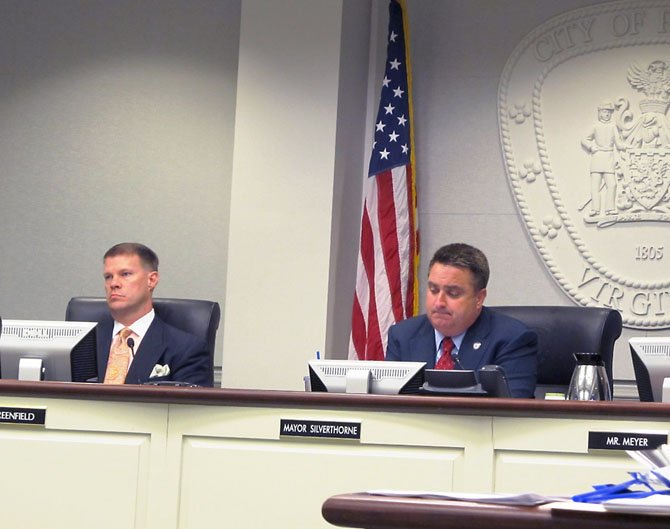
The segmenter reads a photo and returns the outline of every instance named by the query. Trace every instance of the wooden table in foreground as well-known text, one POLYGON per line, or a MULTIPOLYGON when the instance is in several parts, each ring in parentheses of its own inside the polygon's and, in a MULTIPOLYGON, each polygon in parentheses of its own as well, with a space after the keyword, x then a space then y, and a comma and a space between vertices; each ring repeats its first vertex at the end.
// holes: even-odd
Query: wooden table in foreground
POLYGON ((333 496, 326 500, 322 507, 322 513, 326 521, 336 526, 366 529, 571 529, 584 526, 589 529, 653 529, 670 527, 670 517, 666 516, 583 511, 553 510, 547 505, 536 507, 522 507, 403 497, 388 497, 358 493, 333 496))

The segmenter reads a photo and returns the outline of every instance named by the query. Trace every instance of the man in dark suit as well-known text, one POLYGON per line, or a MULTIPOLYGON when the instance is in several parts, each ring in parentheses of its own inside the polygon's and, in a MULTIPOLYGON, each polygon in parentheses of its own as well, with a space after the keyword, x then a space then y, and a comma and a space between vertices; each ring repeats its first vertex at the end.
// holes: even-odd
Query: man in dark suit
POLYGON ((104 274, 106 298, 110 313, 109 318, 99 322, 97 334, 98 380, 110 384, 139 384, 147 382, 173 381, 208 386, 213 386, 213 375, 205 341, 165 323, 155 314, 152 301, 153 292, 159 281, 158 257, 150 248, 138 243, 120 243, 109 249, 104 255, 104 274))
POLYGON ((441 367, 448 360, 449 368, 477 370, 485 365, 493 364, 501 366, 505 372, 512 396, 533 398, 536 382, 538 339, 536 333, 517 320, 501 314, 483 306, 489 275, 488 261, 481 251, 467 244, 457 243, 439 248, 430 262, 426 296, 426 314, 399 322, 389 329, 386 360, 397 361, 425 361, 427 368, 441 367))

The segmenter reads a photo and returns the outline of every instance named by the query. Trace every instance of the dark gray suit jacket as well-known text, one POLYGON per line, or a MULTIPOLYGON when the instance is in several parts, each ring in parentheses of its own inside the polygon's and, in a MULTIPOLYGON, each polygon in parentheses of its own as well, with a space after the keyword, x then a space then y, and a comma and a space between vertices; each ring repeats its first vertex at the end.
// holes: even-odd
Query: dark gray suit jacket
MULTIPOLYGON (((458 359, 462 369, 477 370, 485 365, 494 364, 503 367, 508 380, 511 396, 533 398, 537 374, 537 362, 538 340, 536 333, 519 321, 483 306, 481 314, 471 327, 467 330, 458 353, 458 359)), ((434 329, 426 314, 396 323, 389 330, 386 360, 399 361, 417 361, 426 362, 426 368, 430 369, 434 368, 436 347, 434 329)))

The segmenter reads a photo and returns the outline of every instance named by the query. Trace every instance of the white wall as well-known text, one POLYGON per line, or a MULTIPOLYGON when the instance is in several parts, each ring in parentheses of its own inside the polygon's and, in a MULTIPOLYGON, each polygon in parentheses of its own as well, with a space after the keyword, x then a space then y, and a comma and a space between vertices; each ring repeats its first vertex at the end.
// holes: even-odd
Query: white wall
POLYGON ((232 159, 240 6, 240 0, 113 0, 25 2, 21 0, 4 0, 0 5, 0 246, 3 255, 0 270, 0 315, 4 318, 62 319, 71 295, 103 295, 102 255, 111 245, 126 240, 142 241, 155 249, 161 260, 161 281, 156 295, 213 299, 223 303, 226 284, 228 213, 232 159))
MULTIPOLYGON (((308 359, 325 350, 331 276, 331 233, 338 231, 339 211, 334 211, 333 202, 341 199, 340 187, 347 184, 346 160, 341 159, 337 185, 335 179, 337 159, 363 150, 360 143, 343 150, 342 135, 361 138, 364 125, 360 119, 352 120, 352 128, 338 131, 338 119, 351 120, 354 108, 364 109, 365 86, 355 78, 366 80, 367 54, 361 61, 345 42, 351 38, 367 47, 368 28, 344 15, 345 2, 301 0, 277 3, 252 0, 244 2, 242 10, 232 193, 222 382, 227 387, 262 387, 274 389, 301 389, 308 359), (351 94, 351 83, 362 88, 351 94), (353 72, 353 82, 343 79, 353 72)), ((347 2, 349 9, 361 12, 354 4, 347 2)))

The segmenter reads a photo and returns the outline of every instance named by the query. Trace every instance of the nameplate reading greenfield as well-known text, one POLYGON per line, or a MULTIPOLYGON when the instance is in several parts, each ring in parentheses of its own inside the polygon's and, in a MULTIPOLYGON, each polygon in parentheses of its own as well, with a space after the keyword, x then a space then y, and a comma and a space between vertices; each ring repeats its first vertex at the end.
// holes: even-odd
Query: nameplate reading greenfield
POLYGON ((297 420, 281 419, 280 424, 280 436, 310 437, 317 438, 354 439, 360 440, 361 434, 361 422, 355 422, 316 421, 304 420, 297 420))
POLYGON ((664 444, 667 444, 668 434, 641 433, 621 432, 589 432, 588 449, 595 449, 620 450, 641 450, 654 449, 664 444))
POLYGON ((0 423, 20 424, 31 425, 45 425, 46 409, 42 408, 24 408, 4 407, 0 407, 0 423))

